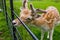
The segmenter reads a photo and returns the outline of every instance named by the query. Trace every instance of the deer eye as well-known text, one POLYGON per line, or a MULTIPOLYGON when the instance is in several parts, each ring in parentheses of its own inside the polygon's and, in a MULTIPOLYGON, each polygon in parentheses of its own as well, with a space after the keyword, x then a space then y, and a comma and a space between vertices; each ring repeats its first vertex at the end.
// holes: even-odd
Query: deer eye
POLYGON ((37 18, 42 16, 41 15, 37 15, 36 19, 37 18))
POLYGON ((34 16, 32 13, 31 16, 34 16))
POLYGON ((31 13, 31 16, 35 16, 36 14, 37 13, 33 13, 32 15, 31 13))

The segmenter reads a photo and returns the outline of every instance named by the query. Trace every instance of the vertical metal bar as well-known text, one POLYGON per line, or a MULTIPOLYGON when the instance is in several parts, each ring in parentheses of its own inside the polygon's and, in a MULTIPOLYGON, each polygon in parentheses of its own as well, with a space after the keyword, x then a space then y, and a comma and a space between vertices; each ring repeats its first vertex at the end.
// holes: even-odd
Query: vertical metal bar
MULTIPOLYGON (((14 11, 13 6, 13 0, 10 0, 10 2, 11 14, 12 21, 14 20, 14 16, 13 9, 14 11)), ((17 38, 15 34, 16 32, 16 28, 13 26, 12 30, 13 28, 13 34, 14 40, 17 40, 17 38)))
POLYGON ((14 19, 14 13, 11 11, 15 10, 13 8, 13 0, 10 0, 10 4, 11 12, 11 17, 13 21, 14 19))
POLYGON ((7 11, 6 4, 6 0, 3 0, 4 6, 4 11, 6 18, 7 24, 8 26, 8 22, 7 11))

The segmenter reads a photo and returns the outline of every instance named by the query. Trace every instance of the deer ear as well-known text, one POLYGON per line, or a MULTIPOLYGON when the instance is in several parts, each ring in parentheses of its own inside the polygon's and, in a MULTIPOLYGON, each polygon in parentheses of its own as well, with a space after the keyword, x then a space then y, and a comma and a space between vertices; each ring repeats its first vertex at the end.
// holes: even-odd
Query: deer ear
POLYGON ((47 12, 45 10, 37 9, 36 8, 36 12, 40 12, 45 13, 47 12))
POLYGON ((35 11, 34 10, 34 6, 33 8, 32 4, 30 4, 30 8, 33 14, 35 11))
POLYGON ((28 0, 23 0, 22 4, 23 8, 27 8, 27 4, 28 0))

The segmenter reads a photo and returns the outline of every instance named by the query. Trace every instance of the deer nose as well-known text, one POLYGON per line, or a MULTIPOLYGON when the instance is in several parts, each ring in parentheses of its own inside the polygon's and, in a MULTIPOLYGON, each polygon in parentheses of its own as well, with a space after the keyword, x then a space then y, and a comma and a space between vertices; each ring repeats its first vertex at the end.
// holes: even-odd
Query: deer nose
POLYGON ((15 25, 17 23, 14 21, 12 21, 12 24, 15 25))
POLYGON ((14 26, 16 23, 13 23, 14 26))

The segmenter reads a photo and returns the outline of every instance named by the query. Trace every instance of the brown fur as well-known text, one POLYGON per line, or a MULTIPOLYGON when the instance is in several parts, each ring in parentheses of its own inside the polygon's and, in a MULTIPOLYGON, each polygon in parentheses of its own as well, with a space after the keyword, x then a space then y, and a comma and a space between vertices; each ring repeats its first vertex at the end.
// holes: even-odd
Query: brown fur
MULTIPOLYGON (((21 11, 19 17, 23 22, 27 23, 26 19, 31 15, 31 11, 28 9, 27 2, 28 0, 23 0, 22 6, 23 5, 21 9, 21 11)), ((18 19, 16 19, 12 21, 14 22, 12 23, 16 23, 16 26, 21 24, 18 19)))
MULTIPOLYGON (((52 7, 50 7, 45 10, 47 13, 42 13, 40 17, 36 18, 33 18, 35 19, 30 22, 33 24, 39 26, 40 25, 44 25, 44 24, 48 25, 48 26, 51 30, 54 25, 54 23, 58 21, 59 19, 59 13, 58 11, 54 6, 52 10, 52 7)), ((28 21, 26 19, 30 16, 31 16, 32 13, 31 12, 28 8, 24 8, 26 9, 22 9, 24 10, 20 12, 20 17, 22 21, 26 23, 28 21)), ((18 22, 17 26, 19 23, 19 21, 18 20, 14 20, 18 22)))
POLYGON ((51 30, 53 26, 55 21, 58 22, 59 18, 59 14, 58 10, 54 7, 50 7, 46 9, 46 12, 48 13, 43 13, 42 12, 41 17, 37 18, 36 19, 32 21, 35 25, 44 25, 44 24, 48 25, 48 26, 51 30), (53 8, 53 9, 52 10, 52 8, 53 8))
MULTIPOLYGON (((33 7, 31 6, 31 10, 29 10, 28 8, 24 8, 21 10, 21 12, 20 12, 20 17, 19 18, 24 22, 26 23, 27 22, 27 23, 30 23, 36 25, 37 27, 41 27, 41 29, 43 29, 43 31, 41 32, 42 35, 41 35, 41 40, 43 40, 44 33, 43 32, 48 31, 49 32, 49 40, 52 40, 52 36, 53 36, 53 30, 54 30, 54 27, 57 22, 60 21, 59 13, 58 10, 55 7, 51 6, 47 8, 45 11, 42 11, 42 12, 44 12, 44 13, 40 14, 40 16, 38 16, 38 14, 34 14, 34 13, 36 13, 36 10, 32 10, 33 7), (28 20, 25 19, 31 18, 31 21, 28 22, 28 20), (33 13, 32 11, 34 11, 33 13), (34 16, 32 16, 34 14, 34 16), (32 11, 31 10, 32 10, 32 11), (46 11, 46 12, 45 11, 46 11), (49 31, 50 30, 50 31, 49 31)), ((15 21, 16 25, 20 25, 21 24, 18 19, 13 20, 13 24, 15 21)), ((39 10, 37 12, 39 12, 39 10)), ((40 11, 41 12, 41 10, 40 11)))

